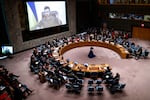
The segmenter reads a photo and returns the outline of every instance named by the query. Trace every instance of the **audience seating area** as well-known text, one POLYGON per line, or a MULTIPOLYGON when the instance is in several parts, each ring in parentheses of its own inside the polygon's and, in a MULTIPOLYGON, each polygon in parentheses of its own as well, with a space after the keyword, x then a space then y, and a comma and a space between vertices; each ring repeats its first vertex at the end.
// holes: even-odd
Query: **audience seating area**
POLYGON ((8 71, 5 67, 6 66, 0 65, 0 100, 21 100, 26 98, 34 91, 30 89, 29 90, 28 86, 20 82, 18 78, 20 77, 8 71))
MULTIPOLYGON (((115 45, 120 45, 129 52, 129 57, 134 58, 137 60, 142 58, 146 59, 149 55, 149 51, 148 51, 141 46, 136 44, 128 39, 130 37, 129 33, 122 32, 116 31, 111 30, 111 31, 106 30, 106 32, 102 31, 98 32, 96 28, 92 28, 87 31, 87 32, 79 34, 74 35, 69 37, 64 37, 60 39, 54 39, 53 41, 49 41, 33 49, 33 53, 31 57, 30 65, 30 69, 34 74, 38 75, 40 82, 43 83, 48 82, 50 88, 59 89, 63 86, 65 86, 66 90, 66 92, 71 93, 79 94, 81 93, 83 88, 86 88, 89 95, 94 94, 103 94, 103 90, 104 91, 107 89, 111 93, 113 94, 118 92, 122 92, 126 86, 126 83, 120 82, 120 78, 121 78, 119 73, 114 74, 111 67, 107 64, 103 64, 97 65, 93 64, 91 65, 87 63, 83 64, 79 64, 78 62, 73 62, 68 59, 63 59, 63 53, 59 51, 64 47, 70 44, 74 43, 78 43, 82 41, 90 42, 91 41, 112 43, 115 45), (98 69, 101 69, 100 72, 93 69, 97 69, 96 65, 97 67, 98 65, 98 69), (84 71, 88 69, 90 71, 84 71)), ((8 71, 5 67, 6 66, 1 65, 0 68, 0 98, 1 100, 5 99, 10 100, 21 100, 26 98, 34 91, 30 89, 27 86, 19 81, 19 76, 16 75, 8 71)))
MULTIPOLYGON (((77 62, 73 62, 68 59, 63 59, 63 55, 59 53, 60 48, 70 44, 72 43, 76 43, 82 41, 93 41, 93 40, 111 43, 111 42, 115 45, 119 44, 120 45, 130 53, 128 57, 135 57, 135 59, 145 58, 148 57, 149 53, 147 50, 138 45, 135 45, 135 43, 129 41, 128 38, 130 38, 130 33, 126 32, 122 32, 111 30, 103 30, 97 31, 97 28, 90 28, 86 32, 79 34, 73 35, 69 37, 65 37, 58 39, 53 39, 53 41, 49 41, 33 49, 33 53, 31 57, 31 61, 30 68, 31 72, 38 75, 41 83, 48 82, 50 87, 57 89, 61 88, 62 85, 65 85, 66 89, 69 93, 80 93, 85 84, 85 76, 86 78, 88 73, 88 78, 90 78, 87 83, 88 84, 87 89, 88 93, 91 94, 95 93, 101 94, 104 90, 104 86, 112 93, 120 92, 121 91, 125 88, 126 84, 124 83, 120 83, 120 75, 118 72, 114 77, 114 75, 109 65, 105 66, 103 71, 100 73, 91 72, 87 73, 83 71, 82 70, 82 69, 75 71, 73 70, 73 66, 77 65, 78 63, 77 62)), ((85 68, 89 66, 88 64, 82 64, 85 68)))
POLYGON ((89 95, 90 94, 94 94, 96 91, 97 94, 101 94, 103 91, 103 86, 101 85, 102 81, 103 80, 95 80, 91 79, 89 80, 88 81, 88 88, 87 86, 88 90, 89 95))

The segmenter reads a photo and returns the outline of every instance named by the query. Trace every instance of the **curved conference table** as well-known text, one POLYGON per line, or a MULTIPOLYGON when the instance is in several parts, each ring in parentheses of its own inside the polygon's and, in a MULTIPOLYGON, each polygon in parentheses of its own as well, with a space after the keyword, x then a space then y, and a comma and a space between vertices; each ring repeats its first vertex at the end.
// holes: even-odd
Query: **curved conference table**
MULTIPOLYGON (((74 48, 86 46, 95 46, 107 48, 112 50, 116 52, 120 55, 122 59, 128 58, 129 54, 129 52, 122 46, 118 44, 115 44, 112 42, 109 43, 108 41, 105 42, 93 40, 91 41, 82 41, 76 42, 65 44, 57 49, 57 52, 53 53, 53 55, 55 58, 59 58, 59 60, 62 60, 63 58, 63 54, 67 51, 74 48)), ((88 66, 86 66, 83 64, 75 63, 70 61, 69 64, 69 65, 72 69, 74 71, 90 72, 103 72, 110 66, 107 64, 88 64, 88 66)))
POLYGON ((79 41, 81 42, 76 42, 68 44, 69 45, 64 45, 64 46, 60 48, 59 53, 61 55, 62 55, 67 51, 74 48, 86 46, 95 46, 107 48, 112 50, 118 53, 121 57, 121 58, 126 59, 124 58, 128 58, 129 54, 129 52, 122 46, 118 44, 116 44, 116 45, 112 42, 109 43, 108 41, 104 42, 100 41, 79 41))

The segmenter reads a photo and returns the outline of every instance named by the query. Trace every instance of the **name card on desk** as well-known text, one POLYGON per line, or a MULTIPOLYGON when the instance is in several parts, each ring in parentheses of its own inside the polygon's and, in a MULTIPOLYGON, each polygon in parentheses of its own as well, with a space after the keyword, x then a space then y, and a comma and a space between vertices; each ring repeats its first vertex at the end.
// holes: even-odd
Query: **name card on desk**
POLYGON ((72 64, 67 65, 71 68, 75 65, 73 64, 72 64))

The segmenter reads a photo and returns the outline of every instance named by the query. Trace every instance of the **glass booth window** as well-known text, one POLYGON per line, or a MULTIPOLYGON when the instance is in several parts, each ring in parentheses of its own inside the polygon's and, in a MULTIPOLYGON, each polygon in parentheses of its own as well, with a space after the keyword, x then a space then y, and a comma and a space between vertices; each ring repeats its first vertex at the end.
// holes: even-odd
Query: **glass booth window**
POLYGON ((150 0, 98 0, 98 3, 101 4, 150 4, 150 0))
POLYGON ((149 21, 150 21, 150 15, 145 15, 135 14, 131 14, 117 13, 109 13, 109 18, 114 19, 122 19, 135 20, 149 21))

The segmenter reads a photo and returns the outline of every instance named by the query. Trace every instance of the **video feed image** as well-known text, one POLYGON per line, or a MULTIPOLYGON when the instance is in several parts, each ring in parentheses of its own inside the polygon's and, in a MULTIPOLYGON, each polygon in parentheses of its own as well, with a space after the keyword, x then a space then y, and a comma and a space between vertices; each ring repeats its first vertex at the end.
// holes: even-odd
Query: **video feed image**
POLYGON ((13 46, 1 46, 2 51, 2 55, 9 55, 13 54, 13 46))
POLYGON ((150 23, 150 15, 144 15, 144 21, 149 21, 150 23))
POLYGON ((29 29, 30 31, 42 29, 47 28, 63 25, 65 25, 67 23, 66 20, 66 2, 64 1, 29 1, 27 2, 26 3, 27 7, 28 19, 29 25, 29 29))

